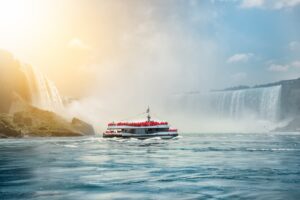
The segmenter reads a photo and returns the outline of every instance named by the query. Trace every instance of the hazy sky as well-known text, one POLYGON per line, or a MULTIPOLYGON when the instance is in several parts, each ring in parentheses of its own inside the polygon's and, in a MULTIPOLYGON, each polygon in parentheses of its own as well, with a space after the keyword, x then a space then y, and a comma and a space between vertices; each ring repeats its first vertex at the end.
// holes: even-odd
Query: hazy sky
POLYGON ((157 90, 163 93, 172 93, 225 87, 243 84, 255 84, 300 77, 300 0, 166 0, 4 0, 0 0, 0 48, 9 50, 23 61, 39 67, 50 79, 54 80, 63 94, 70 96, 80 96, 85 95, 96 90, 106 95, 112 90, 121 96, 132 90, 141 96, 146 92, 153 96, 157 90))

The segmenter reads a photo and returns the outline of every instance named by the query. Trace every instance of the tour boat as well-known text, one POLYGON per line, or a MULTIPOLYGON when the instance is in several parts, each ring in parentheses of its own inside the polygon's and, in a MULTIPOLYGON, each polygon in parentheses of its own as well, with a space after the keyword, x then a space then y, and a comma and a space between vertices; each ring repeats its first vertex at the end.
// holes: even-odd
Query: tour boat
POLYGON ((147 114, 147 120, 145 121, 137 122, 139 121, 133 122, 113 122, 108 124, 108 126, 107 130, 103 133, 103 137, 106 138, 120 137, 121 138, 130 138, 145 139, 149 138, 158 137, 164 139, 169 139, 178 136, 178 132, 177 129, 170 128, 168 122, 156 121, 151 120, 150 111, 149 107, 146 112, 147 114))

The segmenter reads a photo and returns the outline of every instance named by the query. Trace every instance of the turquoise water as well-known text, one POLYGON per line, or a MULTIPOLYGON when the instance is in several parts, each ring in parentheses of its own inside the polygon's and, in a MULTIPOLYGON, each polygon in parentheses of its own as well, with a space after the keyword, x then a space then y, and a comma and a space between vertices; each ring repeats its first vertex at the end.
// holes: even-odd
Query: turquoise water
POLYGON ((273 133, 271 134, 183 134, 178 138, 170 140, 162 140, 157 138, 146 140, 126 139, 104 139, 99 137, 75 138, 0 139, 0 199, 87 199, 206 199, 285 199, 300 199, 300 134, 292 133, 273 133))

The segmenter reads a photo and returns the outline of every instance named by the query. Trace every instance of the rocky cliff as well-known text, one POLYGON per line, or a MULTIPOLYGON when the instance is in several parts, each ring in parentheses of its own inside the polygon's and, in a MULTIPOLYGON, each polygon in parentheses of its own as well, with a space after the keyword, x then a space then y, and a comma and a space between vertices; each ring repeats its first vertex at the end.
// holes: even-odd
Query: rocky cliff
POLYGON ((282 85, 281 100, 281 117, 282 119, 291 118, 295 118, 298 116, 300 116, 300 78, 297 78, 299 79, 282 81, 279 83, 282 85))
POLYGON ((63 136, 78 136, 93 135, 95 134, 94 130, 92 126, 80 120, 75 118, 70 122, 69 122, 55 113, 49 111, 45 111, 23 103, 16 103, 18 104, 18 111, 9 114, 5 113, 0 114, 0 137, 25 137, 30 136, 47 137, 56 136, 54 137, 63 136), (19 109, 21 107, 20 104, 22 104, 22 109, 19 109))
POLYGON ((21 130, 16 127, 13 122, 13 118, 7 114, 2 114, 4 113, 0 114, 0 138, 13 137, 22 137, 22 133, 21 130))
MULTIPOLYGON (((31 83, 35 81, 33 80, 29 81, 30 77, 34 79, 31 71, 31 76, 27 76, 28 74, 23 71, 27 69, 7 51, 0 50, 0 137, 13 137, 36 136, 42 137, 47 136, 75 136, 94 135, 95 132, 92 126, 87 123, 75 118, 70 122, 60 116, 56 113, 48 111, 32 106, 32 96, 36 96, 37 89, 35 89, 31 83)), ((54 93, 48 92, 46 96, 56 95, 54 93)), ((53 99, 58 100, 53 97, 45 100, 49 101, 53 99)), ((45 87, 49 90, 48 86, 45 81, 45 87)))

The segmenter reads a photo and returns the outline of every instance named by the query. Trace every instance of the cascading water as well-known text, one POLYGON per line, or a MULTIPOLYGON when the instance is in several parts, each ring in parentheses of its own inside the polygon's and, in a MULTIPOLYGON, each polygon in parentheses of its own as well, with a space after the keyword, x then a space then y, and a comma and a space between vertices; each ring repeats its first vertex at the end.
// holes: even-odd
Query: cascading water
POLYGON ((222 119, 232 119, 234 120, 239 119, 241 120, 249 118, 254 118, 274 122, 278 120, 280 116, 281 85, 277 86, 268 87, 260 88, 255 88, 238 90, 226 91, 218 91, 216 92, 202 93, 182 94, 173 96, 169 104, 173 108, 177 108, 181 109, 181 111, 197 115, 215 117, 222 119))
POLYGON ((243 118, 250 114, 254 115, 260 119, 272 121, 278 120, 280 112, 280 106, 281 86, 272 86, 274 87, 256 88, 248 89, 231 91, 213 92, 211 96, 211 102, 216 111, 219 116, 228 116, 235 119, 243 118))
POLYGON ((64 108, 62 99, 60 95, 58 90, 53 82, 51 81, 43 74, 36 68, 28 65, 24 65, 23 67, 23 71, 25 72, 27 78, 31 93, 31 99, 32 105, 40 108, 43 109, 56 112, 62 111, 63 107, 64 108))

